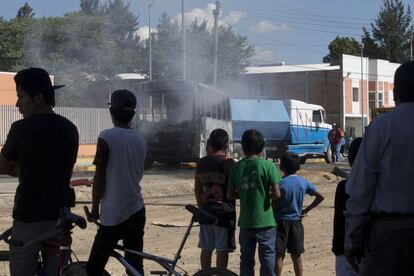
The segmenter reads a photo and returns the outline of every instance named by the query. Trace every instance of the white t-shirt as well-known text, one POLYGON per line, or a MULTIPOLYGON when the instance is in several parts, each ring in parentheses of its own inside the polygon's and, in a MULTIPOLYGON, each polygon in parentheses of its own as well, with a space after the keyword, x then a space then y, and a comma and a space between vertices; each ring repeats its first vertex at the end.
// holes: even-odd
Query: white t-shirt
POLYGON ((144 164, 147 148, 145 140, 142 134, 135 130, 116 127, 114 128, 105 130, 100 133, 99 137, 105 141, 109 148, 109 155, 106 170, 106 184, 103 197, 101 201, 100 218, 102 226, 113 226, 122 223, 132 215, 140 210, 144 207, 144 203, 141 192, 140 180, 143 178, 144 164))

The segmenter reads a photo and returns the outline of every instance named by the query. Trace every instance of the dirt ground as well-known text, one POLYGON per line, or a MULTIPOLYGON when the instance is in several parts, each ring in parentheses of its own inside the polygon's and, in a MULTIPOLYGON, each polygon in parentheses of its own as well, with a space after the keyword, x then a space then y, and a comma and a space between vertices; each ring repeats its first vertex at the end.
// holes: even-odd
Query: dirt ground
MULTIPOLYGON (((147 221, 145 231, 144 251, 154 254, 158 254, 172 259, 190 220, 191 216, 183 207, 187 204, 195 204, 193 193, 193 183, 194 171, 190 169, 177 170, 179 171, 155 170, 146 172, 142 182, 142 188, 147 210, 147 221)), ((325 200, 318 208, 313 210, 303 221, 305 229, 305 251, 303 258, 305 275, 316 275, 321 276, 334 275, 334 257, 331 251, 332 229, 334 196, 336 185, 340 179, 330 173, 333 167, 327 164, 314 163, 305 166, 299 173, 317 186, 318 190, 325 196, 325 200)), ((191 275, 199 269, 199 249, 197 248, 199 227, 194 227, 182 254, 179 265, 191 275)), ((86 230, 74 229, 73 240, 73 248, 79 259, 83 260, 87 259, 96 230, 95 225, 89 224, 86 230)), ((11 225, 11 209, 14 195, 1 194, 0 199, 0 230, 6 230, 11 225)), ((73 212, 83 215, 82 207, 90 202, 91 196, 91 189, 83 186, 76 189, 78 203, 73 212)), ((107 266, 107 270, 115 275, 125 275, 122 265, 111 259, 107 266)), ((236 252, 230 255, 229 262, 229 269, 237 273, 239 272, 239 247, 236 252)), ((289 258, 286 258, 283 275, 294 275, 292 263, 289 258)), ((159 265, 149 262, 144 262, 145 270, 148 276, 151 270, 159 270, 159 265)), ((307 197, 305 201, 305 206, 310 203, 311 198, 307 197)), ((256 270, 258 273, 259 264, 257 259, 256 264, 256 270)), ((3 243, 0 248, 5 248, 3 243)))

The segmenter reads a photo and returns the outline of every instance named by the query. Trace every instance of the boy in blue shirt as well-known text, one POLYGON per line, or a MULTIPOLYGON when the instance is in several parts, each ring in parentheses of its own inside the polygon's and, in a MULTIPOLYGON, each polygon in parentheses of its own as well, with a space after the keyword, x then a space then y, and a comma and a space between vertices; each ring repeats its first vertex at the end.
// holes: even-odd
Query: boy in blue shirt
POLYGON ((304 178, 295 174, 300 168, 300 159, 298 155, 294 153, 288 152, 281 157, 280 168, 284 175, 279 185, 282 197, 276 202, 274 211, 277 224, 276 259, 276 274, 280 276, 282 271, 285 254, 286 250, 290 253, 293 263, 296 276, 303 276, 303 266, 300 254, 304 253, 304 231, 302 222, 302 218, 306 216, 308 212, 320 204, 325 198, 317 191, 316 187, 304 178), (305 194, 315 196, 313 202, 306 208, 302 210, 303 206, 303 201, 305 194))

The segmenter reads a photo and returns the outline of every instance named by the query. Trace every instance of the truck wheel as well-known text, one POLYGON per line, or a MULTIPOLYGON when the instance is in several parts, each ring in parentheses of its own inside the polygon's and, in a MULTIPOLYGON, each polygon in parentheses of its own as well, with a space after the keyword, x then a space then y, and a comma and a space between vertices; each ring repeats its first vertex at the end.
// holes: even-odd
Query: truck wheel
POLYGON ((326 163, 328 163, 328 164, 332 162, 332 153, 329 147, 328 147, 326 151, 324 159, 325 159, 326 163))
POLYGON ((306 160, 307 160, 307 156, 301 156, 300 159, 300 163, 301 165, 305 164, 306 160))
POLYGON ((267 156, 266 151, 264 148, 262 152, 260 155, 264 160, 267 160, 267 156))
POLYGON ((244 157, 244 153, 240 144, 234 144, 233 146, 233 150, 232 154, 231 154, 234 159, 239 160, 243 158, 244 157))

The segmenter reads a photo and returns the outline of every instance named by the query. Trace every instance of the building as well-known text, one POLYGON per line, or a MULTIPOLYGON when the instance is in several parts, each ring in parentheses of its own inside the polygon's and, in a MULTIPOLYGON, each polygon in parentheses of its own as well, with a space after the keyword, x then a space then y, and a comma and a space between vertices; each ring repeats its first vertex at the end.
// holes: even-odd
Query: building
POLYGON ((370 121, 370 110, 375 107, 393 107, 394 103, 392 94, 394 73, 400 64, 393 63, 383 60, 372 60, 350 55, 342 55, 341 64, 332 66, 327 64, 286 65, 249 67, 241 74, 237 88, 232 94, 239 96, 271 97, 295 99, 324 106, 328 122, 335 123, 352 135, 361 136, 364 128, 370 121))
POLYGON ((15 105, 16 103, 17 98, 16 93, 16 88, 14 80, 14 76, 17 74, 13 72, 0 72, 0 105, 15 105))

